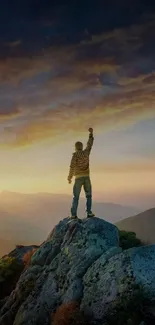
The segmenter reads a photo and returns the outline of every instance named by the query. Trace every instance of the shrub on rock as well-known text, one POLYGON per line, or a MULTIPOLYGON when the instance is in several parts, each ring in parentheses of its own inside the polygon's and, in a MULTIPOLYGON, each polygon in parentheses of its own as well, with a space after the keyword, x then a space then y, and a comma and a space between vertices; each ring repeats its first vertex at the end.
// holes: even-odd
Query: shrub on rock
POLYGON ((25 254, 23 257, 23 262, 25 267, 28 267, 30 265, 31 259, 35 252, 36 252, 37 248, 32 248, 34 249, 30 250, 26 253, 25 254))
POLYGON ((6 296, 9 295, 14 288, 17 281, 23 269, 23 265, 19 263, 16 259, 8 256, 4 256, 6 257, 0 259, 0 289, 1 287, 0 294, 0 299, 2 299, 6 296))
POLYGON ((128 231, 119 230, 119 244, 120 246, 123 250, 131 248, 136 247, 142 246, 143 244, 140 239, 139 240, 136 236, 136 233, 128 231))

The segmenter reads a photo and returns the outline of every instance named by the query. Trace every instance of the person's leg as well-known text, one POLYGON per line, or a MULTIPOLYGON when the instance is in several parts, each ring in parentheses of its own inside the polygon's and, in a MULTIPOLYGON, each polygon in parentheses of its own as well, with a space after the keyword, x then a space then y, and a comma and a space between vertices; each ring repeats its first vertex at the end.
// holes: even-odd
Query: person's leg
POLYGON ((80 194, 83 182, 84 181, 80 178, 76 178, 78 179, 75 179, 75 182, 73 188, 73 198, 71 210, 71 217, 76 217, 77 215, 77 211, 79 199, 80 194))
POLYGON ((90 179, 90 177, 85 177, 84 184, 84 189, 86 197, 86 210, 88 218, 90 216, 94 216, 94 215, 91 210, 92 206, 92 187, 90 179))

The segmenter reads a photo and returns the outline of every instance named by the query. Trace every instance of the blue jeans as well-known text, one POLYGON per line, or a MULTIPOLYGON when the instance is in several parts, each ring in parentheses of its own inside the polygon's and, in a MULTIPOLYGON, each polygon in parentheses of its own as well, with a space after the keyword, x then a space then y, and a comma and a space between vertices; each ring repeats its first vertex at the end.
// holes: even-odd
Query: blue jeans
POLYGON ((73 187, 73 198, 71 210, 71 214, 72 216, 76 216, 77 214, 77 210, 78 206, 79 198, 81 192, 82 186, 83 186, 86 197, 86 210, 87 214, 91 213, 92 199, 92 188, 90 178, 89 176, 84 176, 76 179, 73 187))

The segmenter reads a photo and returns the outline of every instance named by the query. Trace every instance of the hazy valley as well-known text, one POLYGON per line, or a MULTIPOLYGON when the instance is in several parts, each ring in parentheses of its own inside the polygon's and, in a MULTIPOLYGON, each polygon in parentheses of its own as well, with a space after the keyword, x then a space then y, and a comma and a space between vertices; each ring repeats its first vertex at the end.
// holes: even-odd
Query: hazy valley
MULTIPOLYGON (((29 245, 30 244, 39 244, 44 241, 50 230, 62 219, 68 216, 70 212, 71 196, 65 195, 60 195, 44 193, 32 194, 23 194, 4 191, 0 195, 0 221, 1 225, 0 230, 0 255, 8 253, 17 244, 29 245)), ((140 212, 137 208, 118 205, 119 204, 96 202, 93 203, 93 210, 97 217, 101 217, 110 222, 115 223, 127 217, 135 215, 140 212)), ((81 218, 85 217, 85 199, 81 198, 79 208, 79 217, 81 218)))

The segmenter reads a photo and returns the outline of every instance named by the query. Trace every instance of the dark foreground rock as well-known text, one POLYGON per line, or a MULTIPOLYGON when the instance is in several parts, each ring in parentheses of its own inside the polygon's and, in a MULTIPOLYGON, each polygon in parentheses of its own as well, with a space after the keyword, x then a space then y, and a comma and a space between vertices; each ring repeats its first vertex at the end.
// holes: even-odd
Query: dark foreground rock
POLYGON ((34 249, 38 249, 40 247, 36 245, 22 246, 24 245, 17 245, 15 249, 8 254, 9 257, 16 258, 16 259, 19 263, 23 263, 23 258, 26 253, 34 249))
POLYGON ((124 251, 119 247, 118 229, 115 226, 99 218, 94 218, 81 221, 73 221, 68 224, 68 218, 61 221, 53 230, 47 239, 35 253, 32 257, 31 264, 21 275, 15 289, 4 303, 0 311, 0 325, 49 325, 51 322, 51 314, 56 310, 59 305, 76 301, 80 303, 81 311, 90 316, 93 322, 97 324, 103 324, 106 320, 107 315, 113 311, 122 297, 129 296, 131 292, 139 286, 143 287, 152 301, 155 299, 155 246, 149 246, 134 248, 124 251))
POLYGON ((6 299, 5 298, 11 294, 15 287, 23 270, 24 270, 25 266, 24 256, 26 256, 28 260, 29 255, 25 255, 35 250, 39 247, 37 246, 17 246, 16 248, 7 255, 3 256, 0 260, 0 308, 4 303, 6 299))

